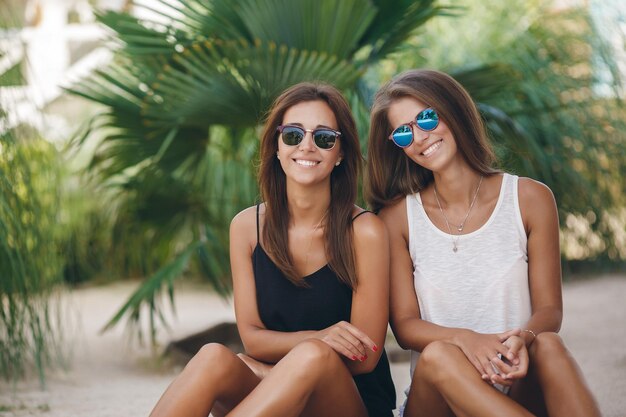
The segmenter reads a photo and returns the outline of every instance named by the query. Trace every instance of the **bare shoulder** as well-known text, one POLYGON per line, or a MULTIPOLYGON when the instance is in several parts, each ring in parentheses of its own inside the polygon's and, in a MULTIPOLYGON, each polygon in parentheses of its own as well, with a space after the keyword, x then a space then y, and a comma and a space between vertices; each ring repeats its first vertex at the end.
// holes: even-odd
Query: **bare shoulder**
MULTIPOLYGON (((252 248, 256 243, 257 217, 257 206, 252 206, 243 210, 236 215, 234 217, 231 222, 230 229, 230 235, 231 241, 235 240, 242 243, 248 243, 252 248)), ((262 215, 264 211, 263 205, 260 206, 260 214, 262 215)))
POLYGON ((553 205, 555 201, 554 196, 550 188, 546 185, 536 180, 525 177, 520 177, 518 183, 518 192, 520 204, 525 205, 546 204, 553 205))
POLYGON ((555 198, 549 187, 542 183, 533 179, 520 177, 518 184, 518 191, 520 210, 525 229, 527 234, 536 227, 540 229, 552 229, 558 226, 558 216, 555 198))
POLYGON ((372 241, 375 240, 379 240, 386 237, 386 229, 384 224, 378 216, 371 212, 364 212, 364 210, 360 208, 356 208, 352 216, 357 216, 353 222, 353 228, 355 239, 358 242, 364 240, 372 241))
POLYGON ((403 230, 404 228, 403 226, 407 224, 407 211, 406 198, 403 198, 396 201, 382 209, 379 214, 380 217, 387 227, 389 231, 393 232, 393 231, 398 229, 403 230))
POLYGON ((257 206, 251 206, 241 211, 234 216, 231 222, 231 228, 235 227, 237 228, 250 226, 250 224, 256 224, 256 216, 257 206))

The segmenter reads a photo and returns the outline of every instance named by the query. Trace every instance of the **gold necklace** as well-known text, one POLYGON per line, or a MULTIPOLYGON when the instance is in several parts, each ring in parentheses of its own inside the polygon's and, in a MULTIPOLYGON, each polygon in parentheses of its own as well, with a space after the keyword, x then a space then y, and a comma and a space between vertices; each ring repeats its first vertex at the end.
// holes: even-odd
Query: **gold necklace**
POLYGON ((327 209, 324 214, 319 221, 312 230, 310 239, 305 258, 305 265, 304 270, 306 271, 307 270, 308 262, 310 251, 314 237, 315 233, 328 213, 328 209, 327 209))
POLYGON ((481 175, 480 179, 469 208, 464 218, 459 226, 455 226, 458 232, 455 240, 455 235, 453 235, 451 227, 447 217, 439 201, 436 185, 433 181, 434 195, 440 211, 443 216, 452 239, 453 247, 453 252, 457 252, 461 233, 473 207, 476 201, 478 193, 482 183, 483 177, 485 176, 481 175))

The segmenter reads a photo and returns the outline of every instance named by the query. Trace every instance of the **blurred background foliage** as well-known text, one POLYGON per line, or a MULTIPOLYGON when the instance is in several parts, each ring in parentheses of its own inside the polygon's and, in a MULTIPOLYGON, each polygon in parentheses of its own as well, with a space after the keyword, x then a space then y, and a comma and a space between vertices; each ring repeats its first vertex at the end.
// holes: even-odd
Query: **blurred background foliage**
MULTIPOLYGON (((0 139, 2 260, 0 264, 3 316, 0 331, 0 374, 11 375, 10 365, 21 351, 8 349, 30 338, 40 352, 38 362, 45 359, 45 334, 55 335, 52 324, 39 332, 15 334, 14 323, 46 323, 47 318, 14 308, 18 284, 24 287, 18 302, 41 306, 46 294, 62 281, 74 285, 120 279, 141 279, 139 287, 107 325, 107 329, 125 319, 141 338, 146 317, 151 340, 163 323, 162 309, 172 302, 177 278, 203 279, 224 297, 231 291, 227 234, 232 216, 260 199, 255 179, 260 124, 272 100, 286 87, 302 80, 323 80, 342 88, 351 103, 365 150, 370 102, 379 86, 400 71, 424 66, 447 71, 457 78, 479 103, 504 169, 543 181, 555 191, 561 219, 563 257, 567 270, 578 271, 580 262, 598 269, 623 267, 626 261, 626 206, 623 180, 626 169, 626 112, 623 107, 624 83, 612 50, 601 36, 588 8, 561 8, 536 0, 465 0, 452 7, 433 0, 237 0, 159 0, 134 3, 127 13, 100 10, 98 20, 111 31, 108 46, 116 53, 112 62, 66 90, 98 109, 63 149, 51 145, 32 130, 8 131, 0 139)), ((18 84, 22 78, 17 68, 2 75, 0 85, 18 84)))
MULTIPOLYGON (((60 170, 58 153, 53 147, 28 128, 21 127, 0 133, 0 366, 0 375, 8 379, 15 379, 35 369, 43 384, 45 368, 55 364, 61 340, 58 309, 52 296, 55 289, 62 281, 63 254, 58 252, 57 245, 62 240, 61 231, 57 223, 60 193, 60 170)), ((2 111, 0 118, 6 117, 2 111)))
MULTIPOLYGON (((8 110, 0 103, 0 376, 8 380, 14 380, 34 370, 43 385, 46 368, 57 363, 55 357, 61 344, 57 311, 52 293, 62 280, 63 256, 57 252, 55 243, 60 241, 60 232, 56 220, 60 195, 60 159, 57 151, 39 135, 36 130, 24 125, 10 126, 8 110)), ((0 30, 20 25, 19 13, 12 7, 14 2, 0 4, 0 30)), ((24 80, 19 62, 0 75, 0 86, 22 85, 24 80)), ((0 54, 1 60, 8 51, 2 50, 0 54)), ((2 103, 6 103, 6 97, 1 97, 2 103)))
MULTIPOLYGON (((315 79, 331 82, 346 92, 355 110, 363 142, 367 138, 368 109, 375 90, 393 75, 407 68, 429 67, 451 72, 479 102, 504 169, 543 181, 555 191, 563 227, 563 245, 565 260, 601 258, 604 265, 624 260, 626 249, 619 239, 625 224, 622 180, 626 169, 623 107, 618 99, 623 93, 619 71, 606 43, 599 36, 587 8, 560 8, 538 1, 469 1, 451 8, 434 1, 286 1, 252 0, 233 2, 159 1, 159 7, 136 6, 152 12, 154 18, 140 19, 116 12, 102 12, 98 19, 113 31, 111 41, 117 51, 115 63, 71 88, 70 92, 106 106, 107 110, 97 116, 96 128, 105 131, 88 169, 102 184, 114 190, 119 204, 115 230, 140 238, 141 258, 154 260, 143 265, 139 275, 151 276, 108 324, 112 326, 125 316, 134 324, 139 323, 144 306, 152 319, 160 317, 161 303, 155 302, 164 289, 172 297, 174 280, 185 272, 202 275, 223 295, 230 290, 227 244, 228 223, 236 212, 258 200, 254 178, 258 128, 273 98, 286 87, 299 81, 315 79), (600 72, 605 92, 600 95, 600 72)), ((92 129, 76 145, 89 139, 92 129)))

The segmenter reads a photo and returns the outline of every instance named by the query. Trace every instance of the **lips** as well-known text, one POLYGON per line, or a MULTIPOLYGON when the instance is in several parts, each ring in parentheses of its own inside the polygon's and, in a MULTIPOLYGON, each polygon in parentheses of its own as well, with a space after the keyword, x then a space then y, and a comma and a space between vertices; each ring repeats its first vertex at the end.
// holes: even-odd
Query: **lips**
POLYGON ((423 155, 427 157, 436 151, 442 144, 442 138, 434 143, 422 152, 420 153, 423 155))

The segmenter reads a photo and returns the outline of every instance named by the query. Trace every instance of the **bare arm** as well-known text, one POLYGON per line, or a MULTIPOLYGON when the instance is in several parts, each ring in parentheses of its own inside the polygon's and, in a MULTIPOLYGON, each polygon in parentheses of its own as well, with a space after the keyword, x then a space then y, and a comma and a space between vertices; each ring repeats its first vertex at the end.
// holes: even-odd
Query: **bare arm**
POLYGON ((358 279, 358 285, 353 292, 351 316, 351 324, 364 333, 375 343, 376 350, 368 349, 366 360, 362 362, 356 361, 346 361, 351 373, 356 374, 371 372, 375 367, 380 357, 385 340, 389 315, 389 245, 387 231, 382 221, 375 215, 367 213, 358 217, 354 223, 354 236, 353 243, 355 248, 356 262, 356 271, 358 279))
MULTIPOLYGON (((562 317, 562 297, 558 215, 554 197, 550 189, 543 184, 528 178, 520 178, 518 192, 522 217, 528 238, 528 268, 532 315, 523 328, 532 330, 536 334, 546 331, 557 332, 560 328, 562 317)), ((527 346, 532 343, 534 336, 528 332, 522 332, 521 336, 527 346)))

